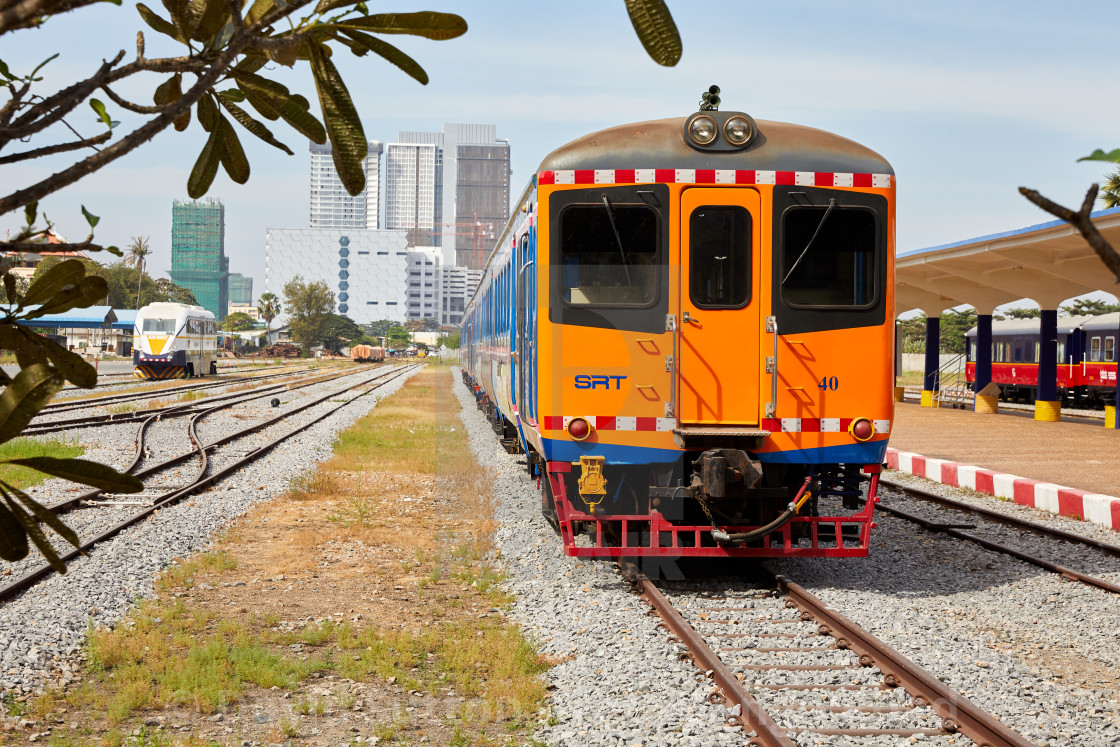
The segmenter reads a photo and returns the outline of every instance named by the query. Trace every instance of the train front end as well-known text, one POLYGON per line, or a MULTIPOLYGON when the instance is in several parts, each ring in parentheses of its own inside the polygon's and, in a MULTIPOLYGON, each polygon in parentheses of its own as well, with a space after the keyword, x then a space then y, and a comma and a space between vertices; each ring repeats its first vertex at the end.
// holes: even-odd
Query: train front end
POLYGON ((560 528, 568 554, 580 556, 863 556, 869 551, 875 489, 893 417, 893 331, 894 177, 890 165, 877 153, 831 133, 707 108, 688 117, 616 127, 580 139, 547 156, 537 176, 537 276, 536 425, 524 437, 546 488, 545 507, 560 528))

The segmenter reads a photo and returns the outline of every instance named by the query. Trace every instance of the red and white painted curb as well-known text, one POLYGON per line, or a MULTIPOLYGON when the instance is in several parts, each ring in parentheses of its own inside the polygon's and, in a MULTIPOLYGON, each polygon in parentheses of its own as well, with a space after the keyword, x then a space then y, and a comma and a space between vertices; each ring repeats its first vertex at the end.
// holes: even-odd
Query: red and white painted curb
POLYGON ((1018 504, 1095 523, 1120 532, 1120 498, 1075 489, 939 459, 930 458, 917 454, 888 447, 886 461, 889 468, 954 487, 961 487, 1013 501, 1018 504))

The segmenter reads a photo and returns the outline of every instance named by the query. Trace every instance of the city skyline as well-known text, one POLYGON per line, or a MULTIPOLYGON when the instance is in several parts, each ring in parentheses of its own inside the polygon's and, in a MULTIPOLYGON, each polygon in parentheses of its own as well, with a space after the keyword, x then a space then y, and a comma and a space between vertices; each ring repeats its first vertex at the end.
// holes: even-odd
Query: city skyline
MULTIPOLYGON (((623 4, 575 3, 562 8, 469 0, 454 9, 469 21, 470 32, 448 43, 402 38, 402 48, 422 63, 432 82, 422 87, 383 61, 339 56, 338 64, 349 85, 369 139, 388 140, 394 132, 429 129, 438 122, 493 121, 511 144, 511 190, 517 195, 544 156, 574 138, 611 125, 686 114, 694 109, 700 92, 713 82, 723 86, 724 109, 744 110, 761 120, 789 121, 829 130, 871 147, 889 159, 899 176, 898 249, 899 253, 1037 224, 1050 218, 1018 195, 1018 186, 1033 187, 1065 205, 1079 205, 1090 182, 1102 181, 1110 169, 1100 163, 1076 163, 1095 148, 1117 148, 1113 125, 1120 106, 1114 97, 1099 95, 1102 55, 1114 37, 1111 21, 1085 25, 1041 2, 946 3, 925 7, 866 1, 841 6, 759 3, 732 35, 715 31, 704 7, 669 1, 685 47, 680 65, 661 69, 648 59, 630 28, 623 4), (623 85, 604 68, 628 71, 623 85), (731 43, 714 42, 719 32, 731 43)), ((186 133, 167 132, 113 165, 41 203, 60 234, 80 241, 89 232, 79 206, 102 217, 95 238, 124 247, 135 234, 152 237, 151 272, 161 277, 171 265, 166 203, 185 196, 186 178, 206 136, 194 121, 186 133)), ((307 169, 301 137, 282 125, 274 133, 298 154, 292 158, 243 134, 253 173, 247 186, 234 185, 220 173, 210 193, 228 206, 227 235, 232 270, 252 276, 263 287, 263 229, 307 214, 307 169)), ((41 33, 12 35, 4 59, 33 65, 57 50, 65 53, 42 70, 46 87, 63 85, 96 66, 110 49, 129 49, 142 22, 131 7, 103 5, 52 19, 41 33)), ((57 169, 61 156, 5 166, 5 182, 18 185, 57 169)), ((315 90, 305 70, 278 71, 285 83, 307 96, 315 90)), ((0 216, 0 230, 18 228, 21 214, 0 216)), ((130 92, 137 101, 152 94, 147 81, 130 92)), ((173 46, 160 51, 153 37, 149 54, 178 53, 173 46)), ((125 129, 131 115, 109 107, 125 129)))

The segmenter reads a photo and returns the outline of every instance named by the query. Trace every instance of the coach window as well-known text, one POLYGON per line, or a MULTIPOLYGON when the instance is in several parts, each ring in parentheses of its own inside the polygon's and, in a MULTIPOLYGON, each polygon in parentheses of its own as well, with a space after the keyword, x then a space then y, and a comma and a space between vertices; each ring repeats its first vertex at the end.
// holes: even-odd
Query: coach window
POLYGON ((561 214, 560 281, 562 298, 565 304, 574 307, 603 306, 648 306, 656 300, 658 272, 658 212, 645 205, 601 204, 568 206, 561 214))
POLYGON ((858 208, 835 208, 834 203, 827 206, 794 206, 783 214, 782 291, 784 302, 793 307, 867 308, 875 304, 878 292, 876 280, 877 230, 875 215, 872 211, 858 208))
POLYGON ((1013 356, 1013 362, 1023 362, 1023 345, 1021 339, 1015 339, 1014 341, 1013 356))
POLYGON ((166 332, 170 333, 175 331, 175 319, 145 318, 143 321, 142 332, 166 332))
POLYGON ((1107 362, 1113 362, 1115 359, 1115 337, 1109 336, 1104 338, 1104 356, 1103 360, 1107 362))
POLYGON ((1090 343, 1090 355, 1089 360, 1092 362, 1100 362, 1101 344, 1100 337, 1092 337, 1090 343))
POLYGON ((1040 342, 1035 340, 1034 346, 1032 362, 1039 362, 1040 356, 1040 342))
POLYGON ((750 213, 746 209, 736 206, 703 206, 692 212, 689 227, 689 281, 691 302, 699 308, 743 308, 751 299, 752 238, 752 225, 750 213))

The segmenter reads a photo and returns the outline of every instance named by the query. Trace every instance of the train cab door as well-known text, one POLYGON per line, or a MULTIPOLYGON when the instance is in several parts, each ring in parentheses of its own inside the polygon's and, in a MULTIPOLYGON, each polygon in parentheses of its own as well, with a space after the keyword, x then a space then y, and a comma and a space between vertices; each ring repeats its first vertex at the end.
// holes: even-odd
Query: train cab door
POLYGON ((747 189, 690 188, 682 193, 681 214, 680 313, 678 317, 678 412, 681 425, 754 425, 759 424, 761 332, 759 289, 760 280, 761 212, 759 192, 747 189))

